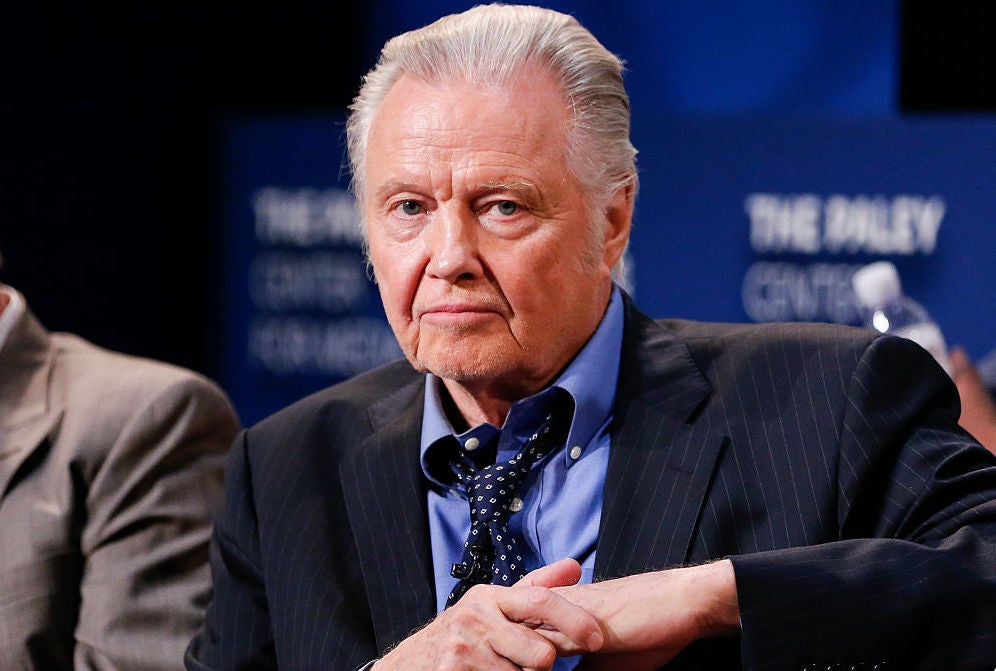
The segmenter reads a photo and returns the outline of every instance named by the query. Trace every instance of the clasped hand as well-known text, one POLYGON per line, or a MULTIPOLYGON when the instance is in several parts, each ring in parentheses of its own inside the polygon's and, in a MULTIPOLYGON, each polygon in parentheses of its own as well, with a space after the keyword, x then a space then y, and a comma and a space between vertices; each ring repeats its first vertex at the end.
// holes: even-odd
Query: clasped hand
POLYGON ((586 585, 577 585, 582 570, 575 560, 565 559, 533 571, 511 588, 483 585, 472 588, 460 601, 394 648, 373 666, 373 671, 549 671, 558 656, 585 655, 577 668, 584 671, 623 669, 630 671, 651 671, 666 663, 691 642, 702 637, 736 633, 739 619, 732 565, 728 560, 700 566, 648 573, 586 585))

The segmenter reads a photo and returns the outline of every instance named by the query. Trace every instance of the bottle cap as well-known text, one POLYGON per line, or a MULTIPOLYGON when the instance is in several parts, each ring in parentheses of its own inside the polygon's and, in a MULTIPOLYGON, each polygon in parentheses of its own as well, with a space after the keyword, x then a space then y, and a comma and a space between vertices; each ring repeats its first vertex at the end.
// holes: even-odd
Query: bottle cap
POLYGON ((898 272, 894 264, 888 261, 879 261, 860 268, 852 275, 852 284, 857 300, 862 306, 870 308, 881 307, 901 297, 902 290, 898 272))

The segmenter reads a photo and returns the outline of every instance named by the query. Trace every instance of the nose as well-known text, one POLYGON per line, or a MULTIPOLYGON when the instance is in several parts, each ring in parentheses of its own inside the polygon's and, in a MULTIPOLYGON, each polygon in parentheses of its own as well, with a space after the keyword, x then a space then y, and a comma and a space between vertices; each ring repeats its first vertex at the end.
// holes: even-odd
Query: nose
POLYGON ((428 276, 452 282, 481 276, 483 269, 478 246, 478 226, 471 213, 454 208, 441 207, 436 210, 424 236, 427 249, 428 261, 425 272, 428 276))

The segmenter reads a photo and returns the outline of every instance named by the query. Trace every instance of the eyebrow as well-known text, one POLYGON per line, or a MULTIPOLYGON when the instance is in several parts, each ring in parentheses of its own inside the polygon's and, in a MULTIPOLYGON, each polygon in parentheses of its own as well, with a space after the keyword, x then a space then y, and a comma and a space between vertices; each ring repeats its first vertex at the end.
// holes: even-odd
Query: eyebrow
POLYGON ((374 201, 379 201, 393 194, 404 192, 420 193, 421 191, 414 182, 401 180, 391 180, 381 185, 375 190, 370 193, 374 201))
POLYGON ((539 195, 541 191, 534 182, 528 180, 516 179, 510 180, 498 180, 484 183, 474 188, 471 192, 472 197, 479 197, 491 193, 506 191, 539 195))
MULTIPOLYGON (((522 179, 500 179, 482 183, 474 187, 469 194, 473 198, 492 193, 506 191, 521 193, 539 194, 540 190, 534 181, 522 179)), ((393 194, 404 192, 423 193, 424 189, 414 181, 393 179, 384 183, 371 193, 375 200, 381 200, 393 194)))

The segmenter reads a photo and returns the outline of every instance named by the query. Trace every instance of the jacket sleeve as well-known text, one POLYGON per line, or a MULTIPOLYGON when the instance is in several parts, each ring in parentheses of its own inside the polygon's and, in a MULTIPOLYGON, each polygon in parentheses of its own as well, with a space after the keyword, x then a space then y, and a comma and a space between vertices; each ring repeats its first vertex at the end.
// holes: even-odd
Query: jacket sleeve
POLYGON ((843 668, 936 669, 992 669, 996 664, 996 459, 957 426, 958 404, 954 386, 922 350, 901 338, 885 337, 874 341, 861 356, 849 382, 847 404, 838 426, 837 509, 839 540, 819 545, 733 556, 742 620, 742 656, 744 669, 754 671, 797 670, 843 664, 843 668))
POLYGON ((76 669, 180 669, 185 645, 200 624, 211 591, 207 559, 211 525, 221 499, 224 457, 238 428, 238 420, 226 397, 217 386, 196 374, 150 366, 92 392, 92 406, 78 422, 88 422, 102 433, 100 459, 81 465, 80 483, 87 482, 80 543, 83 560, 80 584, 80 604, 74 656, 76 669), (101 422, 106 414, 114 414, 114 420, 101 422))

